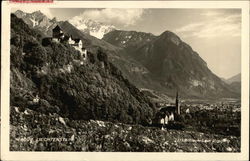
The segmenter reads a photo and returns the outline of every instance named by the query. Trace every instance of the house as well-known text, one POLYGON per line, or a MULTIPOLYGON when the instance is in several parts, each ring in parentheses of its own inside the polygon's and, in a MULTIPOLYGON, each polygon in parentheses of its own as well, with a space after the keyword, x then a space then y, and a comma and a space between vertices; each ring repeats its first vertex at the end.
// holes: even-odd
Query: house
POLYGON ((40 98, 39 97, 37 94, 35 98, 33 98, 33 102, 35 103, 39 103, 40 98))

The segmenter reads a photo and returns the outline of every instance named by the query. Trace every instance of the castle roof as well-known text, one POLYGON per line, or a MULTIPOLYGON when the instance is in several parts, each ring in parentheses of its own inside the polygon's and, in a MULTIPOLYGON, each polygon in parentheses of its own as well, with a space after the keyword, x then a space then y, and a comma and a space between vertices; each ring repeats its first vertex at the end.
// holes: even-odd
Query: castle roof
POLYGON ((61 30, 61 27, 58 25, 52 29, 53 31, 60 30, 61 30))
POLYGON ((73 32, 72 33, 72 28, 70 24, 65 22, 61 23, 59 22, 55 28, 54 27, 53 31, 60 30, 62 30, 65 36, 71 37, 74 41, 75 40, 79 39, 78 41, 80 40, 77 34, 73 32))

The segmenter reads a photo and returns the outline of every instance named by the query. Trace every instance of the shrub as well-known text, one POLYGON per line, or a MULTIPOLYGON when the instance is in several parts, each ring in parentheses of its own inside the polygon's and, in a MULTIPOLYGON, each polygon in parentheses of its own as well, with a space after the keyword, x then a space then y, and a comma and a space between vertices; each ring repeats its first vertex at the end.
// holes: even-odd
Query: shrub
POLYGON ((51 38, 46 37, 48 38, 43 38, 42 41, 42 45, 45 46, 51 45, 52 41, 51 38))

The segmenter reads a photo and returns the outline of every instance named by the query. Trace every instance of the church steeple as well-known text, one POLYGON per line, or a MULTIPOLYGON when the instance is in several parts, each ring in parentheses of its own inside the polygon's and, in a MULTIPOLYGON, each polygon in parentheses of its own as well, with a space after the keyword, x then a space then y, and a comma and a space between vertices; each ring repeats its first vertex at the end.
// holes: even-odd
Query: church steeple
POLYGON ((176 93, 176 102, 177 114, 180 115, 180 108, 178 94, 178 90, 176 93))
POLYGON ((176 107, 178 107, 178 90, 176 93, 176 101, 175 104, 176 102, 176 107))

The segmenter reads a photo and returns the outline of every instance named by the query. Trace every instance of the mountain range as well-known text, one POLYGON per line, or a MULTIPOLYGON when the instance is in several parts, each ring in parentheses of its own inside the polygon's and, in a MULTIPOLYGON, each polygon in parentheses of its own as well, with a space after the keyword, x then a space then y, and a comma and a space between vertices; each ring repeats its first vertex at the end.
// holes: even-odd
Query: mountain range
POLYGON ((110 32, 104 36, 103 40, 120 47, 125 49, 126 53, 140 63, 149 70, 152 79, 158 82, 169 91, 177 89, 183 93, 188 93, 188 95, 209 97, 221 95, 222 97, 227 95, 229 97, 235 95, 234 91, 231 90, 229 86, 225 83, 218 77, 209 70, 205 61, 187 44, 180 39, 177 35, 172 32, 168 31, 163 32, 160 36, 155 36, 149 33, 144 33, 132 31, 126 31, 116 30, 110 32))
POLYGON ((107 33, 111 31, 115 30, 115 26, 111 25, 109 25, 94 21, 90 19, 85 19, 84 17, 80 16, 76 16, 69 20, 69 21, 71 24, 75 26, 75 27, 83 32, 98 38, 100 39, 107 33))
MULTIPOLYGON (((52 34, 52 30, 56 25, 58 21, 57 22, 56 18, 50 19, 40 11, 36 11, 32 13, 27 13, 20 10, 16 10, 14 14, 19 18, 21 18, 23 19, 25 23, 29 25, 29 27, 41 30, 43 33, 49 36, 53 35, 52 34)), ((80 16, 76 16, 69 20, 69 21, 72 25, 84 33, 91 35, 100 39, 104 36, 103 35, 111 31, 115 30, 115 26, 102 23, 94 21, 90 19, 83 19, 85 18, 80 16)))
POLYGON ((138 88, 142 90, 145 89, 152 90, 163 93, 169 96, 174 96, 177 90, 181 93, 181 97, 208 98, 229 97, 239 97, 239 93, 233 89, 212 72, 208 69, 206 62, 186 43, 181 40, 182 39, 172 32, 166 31, 158 36, 149 33, 130 31, 117 30, 115 27, 96 22, 80 17, 76 17, 69 21, 57 22, 55 18, 51 20, 39 11, 29 14, 21 11, 17 11, 14 13, 32 28, 37 29, 49 36, 53 27, 58 24, 67 26, 69 32, 82 40, 85 48, 93 54, 99 50, 107 54, 110 60, 122 73, 122 75, 138 88))

